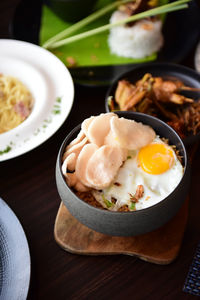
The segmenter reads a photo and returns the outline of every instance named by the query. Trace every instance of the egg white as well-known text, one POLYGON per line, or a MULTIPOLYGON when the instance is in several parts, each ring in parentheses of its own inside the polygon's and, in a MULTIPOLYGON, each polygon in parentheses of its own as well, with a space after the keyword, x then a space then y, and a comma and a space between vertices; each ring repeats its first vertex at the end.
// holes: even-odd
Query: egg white
MULTIPOLYGON (((130 206, 130 195, 135 195, 138 185, 143 185, 144 189, 144 194, 135 205, 135 209, 138 210, 146 208, 156 204, 161 201, 169 195, 176 187, 179 183, 183 175, 184 168, 177 157, 173 149, 172 149, 174 157, 174 162, 171 168, 162 174, 156 175, 149 174, 144 171, 139 165, 137 157, 139 150, 135 151, 129 151, 127 158, 123 165, 120 169, 112 185, 107 188, 100 191, 94 191, 93 194, 97 200, 106 208, 110 210, 117 211, 121 206, 126 205, 130 206), (116 204, 112 203, 112 198, 116 199, 116 204)), ((163 141, 157 136, 153 142, 156 143, 163 143, 163 141)))

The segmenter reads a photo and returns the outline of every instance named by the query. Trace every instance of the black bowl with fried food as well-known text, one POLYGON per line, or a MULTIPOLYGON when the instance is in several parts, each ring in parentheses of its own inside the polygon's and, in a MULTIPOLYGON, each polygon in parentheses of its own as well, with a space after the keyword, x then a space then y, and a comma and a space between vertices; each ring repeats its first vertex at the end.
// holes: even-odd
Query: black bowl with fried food
POLYGON ((181 139, 175 131, 163 121, 149 115, 133 112, 117 112, 118 116, 137 121, 152 127, 158 135, 167 139, 170 145, 174 145, 182 158, 182 164, 184 168, 183 177, 177 186, 168 196, 158 203, 154 205, 144 209, 133 211, 112 211, 96 207, 81 199, 73 189, 68 186, 62 172, 63 155, 68 144, 76 137, 80 130, 81 125, 78 126, 68 134, 60 148, 57 158, 56 169, 56 182, 59 195, 61 199, 71 214, 81 223, 94 230, 101 233, 113 236, 135 236, 150 232, 162 226, 175 216, 181 207, 188 193, 190 177, 190 167, 185 148, 181 139))
POLYGON ((123 74, 119 77, 115 79, 106 94, 105 105, 106 111, 136 111, 154 116, 162 120, 172 127, 180 136, 186 145, 192 144, 200 139, 200 74, 189 68, 180 65, 165 63, 150 63, 133 68, 132 70, 123 74))

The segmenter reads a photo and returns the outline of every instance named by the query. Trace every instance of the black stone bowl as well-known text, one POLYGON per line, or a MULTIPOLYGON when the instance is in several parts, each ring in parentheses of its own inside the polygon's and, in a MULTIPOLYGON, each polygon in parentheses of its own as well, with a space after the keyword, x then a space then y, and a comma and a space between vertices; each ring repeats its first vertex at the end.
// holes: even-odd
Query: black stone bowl
MULTIPOLYGON (((112 84, 110 86, 106 94, 105 101, 105 106, 106 112, 109 112, 110 110, 108 103, 108 99, 111 97, 114 97, 115 93, 119 80, 125 79, 133 84, 144 76, 144 74, 149 73, 156 77, 161 77, 165 79, 165 80, 169 79, 170 80, 177 79, 183 82, 187 86, 198 88, 200 89, 200 74, 194 70, 190 68, 184 66, 171 63, 161 63, 153 63, 143 64, 139 66, 135 67, 127 72, 125 72, 113 80, 112 84)), ((200 131, 195 135, 189 132, 183 140, 185 146, 190 145, 200 140, 200 131)), ((194 99, 196 102, 200 97, 200 92, 183 91, 180 93, 188 97, 194 99)), ((118 109, 116 105, 115 109, 118 109)))
POLYGON ((160 137, 164 137, 169 139, 169 145, 175 145, 180 152, 182 158, 182 163, 184 167, 184 173, 181 181, 171 194, 159 203, 148 208, 132 212, 114 212, 93 207, 75 195, 73 191, 66 183, 61 171, 62 157, 66 147, 77 135, 80 130, 80 125, 70 132, 62 144, 58 154, 56 166, 56 182, 58 191, 61 199, 67 208, 74 217, 83 224, 96 231, 104 234, 116 236, 131 236, 140 235, 154 230, 160 227, 169 221, 178 212, 184 201, 187 195, 189 187, 190 169, 189 163, 184 145, 182 141, 175 131, 164 122, 154 117, 140 113, 130 112, 115 112, 121 117, 134 120, 151 126, 160 137))

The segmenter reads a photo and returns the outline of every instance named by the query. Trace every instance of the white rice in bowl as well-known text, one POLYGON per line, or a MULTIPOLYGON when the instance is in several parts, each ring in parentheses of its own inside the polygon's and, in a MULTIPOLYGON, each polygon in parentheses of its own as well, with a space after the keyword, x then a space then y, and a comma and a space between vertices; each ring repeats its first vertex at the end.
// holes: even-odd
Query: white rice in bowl
MULTIPOLYGON (((163 44, 162 25, 162 21, 158 20, 153 21, 151 20, 144 19, 137 22, 132 26, 128 27, 129 26, 123 25, 117 26, 112 28, 109 35, 108 42, 111 52, 111 53, 115 54, 119 56, 131 58, 142 58, 150 55, 155 52, 159 51, 163 44)), ((129 16, 125 13, 120 11, 115 11, 112 15, 110 21, 111 24, 126 18, 129 16)))

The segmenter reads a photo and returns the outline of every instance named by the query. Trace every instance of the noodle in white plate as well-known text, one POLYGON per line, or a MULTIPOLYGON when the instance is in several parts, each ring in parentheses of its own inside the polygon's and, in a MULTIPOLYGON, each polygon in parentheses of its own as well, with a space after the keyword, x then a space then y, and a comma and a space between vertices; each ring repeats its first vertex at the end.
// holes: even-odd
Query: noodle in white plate
POLYGON ((25 85, 21 81, 14 77, 0 74, 0 133, 6 132, 16 127, 24 121, 30 114, 32 109, 33 103, 33 97, 31 93, 25 85))

